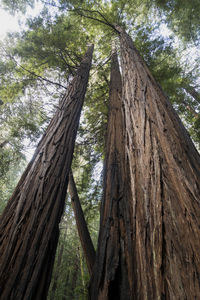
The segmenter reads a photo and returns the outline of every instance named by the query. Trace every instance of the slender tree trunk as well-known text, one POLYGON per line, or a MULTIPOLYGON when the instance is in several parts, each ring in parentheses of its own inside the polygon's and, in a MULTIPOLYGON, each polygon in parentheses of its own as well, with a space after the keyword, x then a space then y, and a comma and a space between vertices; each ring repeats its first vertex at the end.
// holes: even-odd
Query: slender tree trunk
POLYGON ((57 285, 60 273, 60 269, 62 261, 64 248, 64 245, 67 233, 67 227, 65 230, 63 239, 61 244, 59 248, 58 254, 57 263, 54 267, 55 268, 53 272, 54 275, 52 287, 51 289, 50 300, 54 300, 55 298, 55 294, 57 287, 57 285))
POLYGON ((76 290, 78 276, 80 263, 79 258, 79 249, 77 249, 77 252, 75 258, 72 272, 71 277, 71 284, 70 288, 71 287, 70 291, 69 295, 70 293, 70 299, 74 299, 74 300, 76 299, 75 288, 76 290))
POLYGON ((97 258, 91 283, 90 294, 92 300, 101 299, 147 299, 151 300, 158 299, 200 299, 200 259, 199 255, 200 243, 200 188, 199 184, 200 168, 200 158, 189 136, 168 100, 153 78, 147 67, 133 45, 131 38, 123 31, 117 27, 120 34, 122 73, 122 102, 124 125, 123 134, 124 154, 123 163, 125 183, 120 196, 115 197, 115 188, 110 190, 110 196, 104 199, 103 214, 101 218, 101 231, 98 243, 97 258), (114 199, 119 203, 114 203, 114 199))
POLYGON ((15 299, 19 300, 24 299, 46 299, 51 276, 59 232, 58 226, 63 211, 68 181, 68 176, 71 166, 75 140, 77 130, 82 106, 87 85, 93 49, 92 45, 87 52, 57 111, 49 125, 45 135, 40 142, 32 160, 29 164, 17 186, 1 218, 0 233, 0 299, 15 299))
POLYGON ((81 300, 85 300, 85 295, 86 297, 87 291, 86 284, 84 276, 85 272, 84 271, 84 267, 83 263, 84 261, 84 257, 82 251, 82 250, 79 246, 79 254, 80 268, 80 272, 82 285, 81 292, 81 300))
POLYGON ((77 190, 73 176, 72 171, 71 171, 69 175, 69 191, 72 203, 73 210, 75 215, 76 222, 80 240, 83 249, 87 264, 88 270, 90 274, 91 275, 95 259, 95 250, 88 229, 87 224, 85 220, 83 212, 77 190))
POLYGON ((66 300, 67 298, 67 293, 69 285, 69 277, 70 273, 69 272, 71 271, 68 271, 66 277, 63 291, 62 300, 66 300))

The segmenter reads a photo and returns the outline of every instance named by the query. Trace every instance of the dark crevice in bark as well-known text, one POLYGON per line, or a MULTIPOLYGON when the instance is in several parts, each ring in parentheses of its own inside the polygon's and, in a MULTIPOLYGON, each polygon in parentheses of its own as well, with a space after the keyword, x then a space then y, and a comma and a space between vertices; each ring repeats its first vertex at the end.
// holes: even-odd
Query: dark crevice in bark
POLYGON ((109 284, 108 295, 108 299, 115 299, 124 300, 129 299, 129 288, 128 277, 127 272, 126 263, 124 259, 122 259, 122 254, 120 250, 119 253, 119 262, 115 272, 115 276, 111 282, 109 284))
POLYGON ((161 247, 162 251, 161 264, 161 274, 163 279, 162 280, 162 286, 161 299, 166 299, 166 290, 165 269, 167 253, 166 248, 166 237, 165 220, 165 216, 164 199, 165 199, 164 194, 164 183, 162 165, 162 161, 161 156, 159 160, 160 166, 159 164, 160 172, 160 190, 161 208, 161 218, 162 226, 162 243, 161 247))

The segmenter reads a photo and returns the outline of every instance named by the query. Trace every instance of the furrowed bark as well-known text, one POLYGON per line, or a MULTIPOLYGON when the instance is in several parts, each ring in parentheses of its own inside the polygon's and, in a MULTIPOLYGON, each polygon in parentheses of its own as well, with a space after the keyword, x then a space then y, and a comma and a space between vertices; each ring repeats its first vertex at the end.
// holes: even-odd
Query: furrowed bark
POLYGON ((101 212, 100 231, 95 265, 90 287, 90 299, 128 299, 128 290, 129 288, 127 274, 127 267, 124 260, 124 254, 122 250, 123 246, 124 224, 123 218, 127 196, 125 190, 127 187, 124 163, 125 159, 124 134, 124 122, 122 114, 121 81, 121 77, 116 53, 112 54, 111 67, 110 91, 109 102, 109 114, 107 132, 106 151, 106 155, 104 171, 104 194, 101 212), (119 274, 123 274, 122 282, 120 280, 119 274))
POLYGON ((68 181, 68 177, 71 166, 75 140, 77 130, 84 98, 87 86, 92 57, 93 45, 88 50, 80 65, 76 75, 72 81, 55 115, 50 123, 46 132, 39 144, 32 160, 29 164, 17 186, 1 218, 0 227, 0 299, 19 299, 33 299, 42 300, 46 298, 51 277, 52 270, 59 233, 58 225, 63 211, 68 181))
POLYGON ((94 264, 95 258, 95 251, 90 235, 81 205, 73 175, 72 171, 70 171, 69 178, 69 184, 68 189, 69 187, 69 193, 71 198, 73 211, 74 211, 79 236, 86 260, 87 265, 89 273, 91 275, 94 264))
MULTIPOLYGON (((125 300, 134 299, 142 300, 167 299, 200 299, 200 258, 199 254, 200 242, 200 157, 183 125, 159 86, 155 81, 147 67, 135 48, 131 39, 121 28, 116 27, 120 33, 122 80, 122 112, 123 128, 122 132, 124 148, 121 149, 121 160, 120 164, 115 163, 116 157, 112 163, 107 163, 105 186, 105 191, 111 191, 104 197, 96 262, 90 286, 90 299, 94 300, 121 299, 125 300), (115 167, 116 171, 115 175, 108 175, 115 167), (123 172, 118 169, 121 164, 123 172), (118 175, 122 182, 116 180, 118 175), (113 186, 109 181, 113 178, 113 186)), ((116 132, 121 132, 120 126, 116 124, 108 135, 108 142, 111 146, 111 141, 116 132)), ((118 143, 121 134, 117 137, 118 143)), ((117 150, 116 142, 113 144, 117 150)))
MULTIPOLYGON (((122 29, 120 34, 123 92, 122 96, 125 116, 125 130, 126 160, 127 172, 130 172, 131 192, 132 196, 129 200, 130 202, 133 240, 133 264, 131 265, 129 258, 129 249, 125 246, 125 253, 130 287, 134 286, 130 294, 130 299, 200 299, 200 258, 199 254, 200 240, 200 157, 183 125, 159 86, 158 86, 147 67, 135 48, 131 39, 122 29)), ((126 227, 126 237, 130 231, 126 227)), ((128 245, 128 240, 124 242, 128 245)))

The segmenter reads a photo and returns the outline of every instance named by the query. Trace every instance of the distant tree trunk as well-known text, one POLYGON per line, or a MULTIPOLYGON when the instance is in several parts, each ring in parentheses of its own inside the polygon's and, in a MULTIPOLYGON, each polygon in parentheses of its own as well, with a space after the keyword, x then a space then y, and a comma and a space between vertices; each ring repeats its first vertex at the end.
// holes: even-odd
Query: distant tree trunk
POLYGON ((85 56, 60 105, 37 149, 32 160, 25 171, 10 200, 1 218, 0 233, 0 299, 4 300, 7 299, 11 300, 32 299, 42 300, 46 299, 51 276, 59 232, 58 226, 63 210, 65 200, 68 181, 68 177, 71 165, 76 134, 79 122, 81 110, 87 85, 93 50, 93 46, 90 46, 85 56))
POLYGON ((55 298, 55 294, 57 287, 57 285, 60 273, 60 269, 62 261, 64 248, 64 245, 67 233, 67 229, 66 227, 64 234, 62 242, 57 252, 57 262, 56 266, 54 263, 54 269, 53 274, 54 274, 52 286, 51 290, 50 299, 50 300, 54 300, 55 298))
POLYGON ((62 300, 66 300, 67 298, 67 293, 69 286, 69 279, 70 271, 68 271, 65 279, 64 287, 63 291, 62 300))
POLYGON ((69 175, 69 193, 71 198, 73 211, 74 211, 79 236, 86 260, 87 265, 89 273, 91 275, 95 259, 95 250, 88 229, 80 202, 80 201, 75 183, 72 172, 72 170, 69 175))
MULTIPOLYGON (((147 67, 135 48, 131 39, 124 31, 117 27, 120 33, 122 78, 122 103, 124 123, 123 135, 124 153, 123 164, 124 174, 122 178, 124 185, 115 197, 117 186, 110 189, 110 194, 104 198, 103 208, 103 215, 101 219, 101 231, 98 243, 97 258, 91 283, 90 296, 91 300, 106 299, 150 299, 200 299, 200 260, 199 256, 200 242, 200 157, 176 113, 153 78, 147 67)), ((118 185, 117 177, 120 173, 117 169, 117 174, 110 179, 118 185)), ((106 169, 113 167, 114 163, 106 169)), ((105 188, 109 187, 108 181, 105 188)), ((117 130, 113 127, 113 133, 117 130)))
POLYGON ((78 256, 79 249, 77 249, 77 251, 74 262, 73 267, 72 273, 71 275, 71 279, 70 294, 69 292, 70 296, 70 299, 72 299, 76 300, 75 289, 76 289, 78 276, 80 263, 79 260, 79 254, 78 256))

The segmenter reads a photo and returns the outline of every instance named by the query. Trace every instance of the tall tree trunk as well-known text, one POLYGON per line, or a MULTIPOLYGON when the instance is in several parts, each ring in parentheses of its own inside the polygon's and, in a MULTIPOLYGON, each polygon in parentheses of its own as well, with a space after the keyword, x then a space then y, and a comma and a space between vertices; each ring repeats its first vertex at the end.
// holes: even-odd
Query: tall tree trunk
POLYGON ((118 61, 116 52, 112 55, 111 66, 110 91, 109 100, 109 112, 106 145, 106 156, 104 170, 104 194, 101 209, 100 234, 99 233, 98 247, 94 271, 91 282, 90 293, 91 299, 122 299, 122 295, 124 299, 128 299, 128 283, 127 272, 124 259, 124 255, 120 248, 123 247, 123 239, 119 236, 123 235, 123 225, 121 221, 124 212, 125 192, 126 182, 124 166, 124 124, 122 112, 122 105, 121 74, 120 74, 118 61), (117 275, 123 274, 122 283, 117 275))
POLYGON ((68 177, 71 165, 76 134, 79 122, 81 110, 87 85, 93 50, 93 46, 91 46, 86 53, 76 75, 72 81, 55 115, 49 125, 45 135, 40 142, 32 160, 29 164, 17 186, 1 218, 0 233, 0 299, 19 299, 46 299, 55 255, 59 232, 58 226, 63 211, 68 181, 68 177))
POLYGON ((75 183, 72 172, 72 170, 69 175, 69 191, 72 203, 72 207, 74 212, 79 236, 84 253, 89 273, 91 275, 95 259, 95 250, 88 229, 80 202, 80 201, 75 183))
POLYGON ((112 198, 114 188, 111 192, 110 198, 105 202, 101 225, 101 234, 98 242, 97 263, 95 267, 90 291, 91 299, 142 299, 200 299, 200 259, 199 255, 200 243, 200 188, 199 184, 200 168, 200 157, 180 120, 162 91, 155 81, 144 62, 133 45, 131 38, 122 29, 117 27, 120 34, 122 73, 122 103, 124 123, 124 162, 125 182, 121 197, 114 198, 120 203, 114 205, 112 198), (115 225, 115 219, 119 219, 120 228, 115 225), (118 247, 112 240, 115 234, 118 247), (115 264, 111 258, 116 257, 115 264))
POLYGON ((132 244, 134 252, 132 269, 128 258, 127 260, 130 289, 130 298, 143 299, 200 299, 200 261, 199 257, 200 237, 200 158, 189 136, 177 115, 150 73, 147 67, 135 48, 131 39, 125 32, 121 31, 120 38, 122 62, 123 93, 122 97, 125 110, 126 144, 126 154, 127 172, 130 172, 131 190, 131 198, 130 207, 133 233, 132 244))

